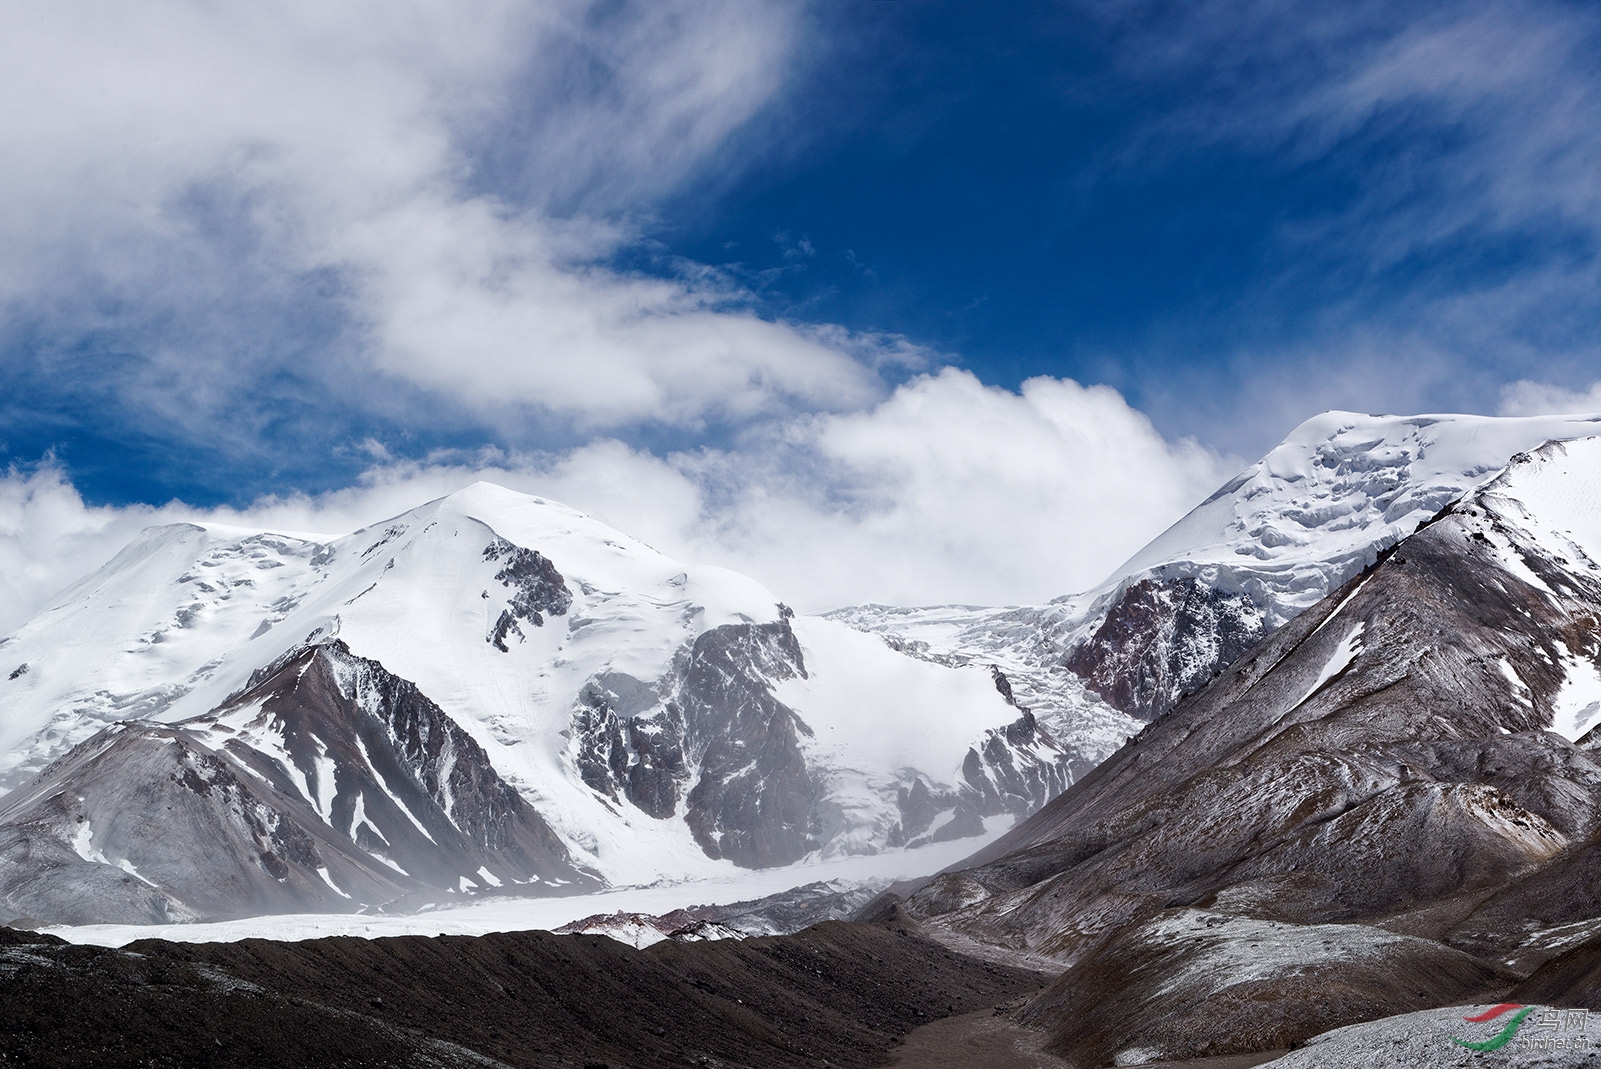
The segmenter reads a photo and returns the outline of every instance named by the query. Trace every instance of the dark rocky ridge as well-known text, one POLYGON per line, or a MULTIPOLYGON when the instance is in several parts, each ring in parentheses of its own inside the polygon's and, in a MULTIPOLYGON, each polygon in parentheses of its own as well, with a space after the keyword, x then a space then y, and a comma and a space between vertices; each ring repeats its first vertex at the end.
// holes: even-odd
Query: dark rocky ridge
POLYGON ((903 1034, 930 1020, 988 1007, 1038 988, 1042 976, 957 955, 903 924, 828 924, 792 936, 708 943, 662 943, 640 952, 603 937, 526 932, 470 938, 323 939, 292 944, 261 940, 195 945, 145 940, 118 951, 64 945, 48 937, 0 929, 0 1061, 37 1066, 185 1065, 202 1066, 354 1066, 501 1065, 535 1067, 718 1065, 757 1068, 877 1065, 903 1034))
POLYGON ((579 770, 588 786, 615 799, 623 797, 659 820, 674 815, 682 802, 686 821, 706 854, 749 867, 789 864, 817 847, 819 787, 801 752, 800 738, 812 732, 800 717, 772 694, 773 683, 806 675, 804 658, 785 612, 775 623, 725 625, 702 632, 680 655, 669 678, 653 687, 616 672, 590 682, 581 696, 573 720, 579 770))
POLYGON ((498 537, 483 550, 483 560, 504 563, 493 578, 511 591, 511 595, 485 640, 502 652, 510 652, 505 640, 511 637, 524 638, 519 620, 540 628, 544 623, 544 613, 563 616, 571 606, 573 597, 563 577, 551 561, 536 551, 520 547, 498 537))
POLYGON ((135 721, 109 728, 55 762, 5 799, 0 811, 0 912, 62 923, 143 923, 301 911, 337 912, 458 890, 463 878, 482 884, 481 867, 532 891, 588 884, 550 828, 494 771, 481 748, 417 688, 335 642, 300 650, 259 675, 249 688, 206 717, 170 726, 135 721), (326 816, 313 805, 313 797, 327 800, 326 816))
MULTIPOLYGON (((1518 507, 1495 496, 1504 480, 1439 517, 1355 580, 1273 634, 1023 825, 955 870, 914 891, 907 907, 956 945, 980 944, 1001 955, 1046 955, 1070 967, 1070 974, 1133 987, 1128 941, 1180 908, 1286 927, 1279 941, 1329 923, 1415 938, 1430 955, 1476 959, 1488 974, 1463 973, 1453 992, 1422 987, 1413 999, 1457 998, 1481 981, 1489 991, 1510 955, 1524 971, 1540 964, 1541 951, 1524 946, 1533 930, 1601 915, 1597 832, 1601 769, 1596 752, 1549 732, 1568 652, 1595 661, 1600 650, 1601 569, 1538 541, 1518 507)), ((1219 1020, 1206 1035, 1180 1027, 1155 1010, 1138 1034, 1118 1031, 1115 1005, 1092 1010, 1044 995, 1024 1015, 1053 1032, 1055 1049, 1085 1065, 1102 1064, 1111 1043, 1173 1057, 1247 1050, 1294 1035, 1252 1036, 1250 985, 1192 963, 1152 964, 1175 1015, 1186 998, 1204 1002, 1219 1020)), ((1271 1016, 1326 1027, 1419 1006, 1382 995, 1386 973, 1414 969, 1389 951, 1342 965, 1327 984, 1288 984, 1299 963, 1224 940, 1203 959, 1262 963, 1257 982, 1283 999, 1271 1016), (1323 1010, 1334 988, 1372 994, 1331 1016, 1323 1010)), ((1562 448, 1553 446, 1511 468, 1554 462, 1562 448)))
POLYGON ((1266 635, 1266 615, 1247 593, 1218 590, 1197 578, 1167 579, 1144 578, 1128 586, 1108 609, 1094 635, 1067 653, 1064 663, 1111 706, 1149 722, 1174 707, 1184 696, 1201 688, 1266 635))
POLYGON ((800 647, 785 615, 776 624, 734 625, 708 630, 694 641, 675 701, 668 704, 681 715, 687 744, 699 753, 699 778, 687 794, 686 820, 705 853, 754 868, 797 861, 816 846, 818 829, 814 821, 820 789, 800 750, 800 737, 813 732, 798 715, 773 696, 769 683, 807 675, 800 647))

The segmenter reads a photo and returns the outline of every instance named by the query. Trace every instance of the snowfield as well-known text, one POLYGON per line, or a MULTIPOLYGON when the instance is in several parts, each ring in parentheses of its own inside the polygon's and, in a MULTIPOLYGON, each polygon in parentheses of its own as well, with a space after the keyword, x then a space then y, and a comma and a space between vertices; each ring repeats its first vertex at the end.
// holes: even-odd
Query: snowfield
POLYGON ((976 838, 932 845, 919 850, 809 861, 793 866, 763 870, 735 870, 697 879, 665 880, 650 885, 615 888, 589 894, 546 898, 484 898, 409 914, 310 914, 265 916, 225 922, 160 925, 92 925, 54 926, 41 930, 76 943, 115 947, 148 937, 184 942, 233 941, 250 938, 297 940, 331 936, 476 935, 505 931, 552 930, 593 914, 620 913, 664 914, 676 909, 762 898, 811 882, 836 882, 842 886, 886 886, 899 880, 920 878, 958 861, 997 838, 1006 829, 997 827, 976 838))

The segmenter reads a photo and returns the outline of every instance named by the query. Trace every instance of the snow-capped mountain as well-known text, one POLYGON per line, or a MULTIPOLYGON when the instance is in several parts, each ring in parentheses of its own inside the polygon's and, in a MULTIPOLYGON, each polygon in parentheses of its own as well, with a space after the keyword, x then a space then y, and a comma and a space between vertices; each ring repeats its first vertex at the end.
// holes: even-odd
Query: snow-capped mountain
POLYGON ((1261 640, 1526 448, 1595 430, 1595 420, 1329 415, 1308 422, 1093 591, 1039 606, 1001 609, 867 607, 799 618, 753 581, 719 568, 685 565, 574 510, 483 483, 342 539, 188 524, 151 529, 0 645, 0 786, 20 788, 0 803, 1 889, 15 912, 84 918, 114 899, 116 919, 228 915, 230 910, 345 909, 467 892, 551 892, 786 864, 808 857, 902 849, 976 835, 1029 815, 1261 640), (228 843, 204 875, 183 865, 182 835, 153 851, 149 821, 168 811, 185 813, 191 841, 228 843), (166 793, 132 791, 133 781, 165 778, 166 793))
POLYGON ((1355 575, 1457 498, 1504 468, 1509 457, 1552 440, 1594 435, 1601 417, 1375 416, 1330 411, 1304 422, 1284 441, 1135 555, 1097 588, 1040 605, 994 609, 957 606, 909 609, 873 605, 839 610, 829 617, 891 638, 909 653, 947 664, 999 664, 1017 696, 1082 768, 1096 765, 1139 729, 1205 683, 1264 637, 1355 575))
POLYGON ((1051 1034, 1051 1049, 1082 1064, 1130 1064, 1288 1047, 1330 1027, 1452 1003, 1489 1001, 1601 924, 1601 469, 1601 436, 1542 445, 1436 515, 1159 718, 1089 777, 963 865, 915 890, 905 908, 960 945, 1056 961, 1067 970, 1020 1014, 1051 1034))
POLYGON ((986 820, 1016 820, 1057 794, 1071 778, 1068 756, 1008 695, 1006 677, 988 665, 949 666, 903 655, 880 639, 830 620, 797 617, 756 583, 720 568, 687 566, 566 507, 482 483, 367 530, 333 540, 187 524, 152 529, 0 644, 0 776, 17 789, 0 803, 7 862, 0 881, 16 912, 35 914, 120 886, 122 916, 223 916, 231 910, 342 909, 440 891, 573 889, 590 882, 635 883, 743 866, 783 865, 813 854, 870 852, 982 833, 986 820), (164 839, 149 833, 164 818, 180 822, 164 839))

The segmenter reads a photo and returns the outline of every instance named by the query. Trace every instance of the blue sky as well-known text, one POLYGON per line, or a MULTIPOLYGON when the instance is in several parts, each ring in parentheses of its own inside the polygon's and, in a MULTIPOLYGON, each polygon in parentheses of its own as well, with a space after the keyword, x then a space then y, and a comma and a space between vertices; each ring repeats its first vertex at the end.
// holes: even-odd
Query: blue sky
POLYGON ((662 206, 664 243, 707 263, 734 257, 753 273, 795 267, 760 288, 774 310, 916 337, 991 382, 1013 385, 1033 374, 1113 384, 1166 429, 1255 455, 1318 407, 1496 411, 1505 385, 1529 378, 1581 388, 1594 381, 1598 310, 1589 295, 1595 260, 1594 186, 1580 171, 1596 161, 1596 21, 1584 5, 1188 4, 1013 5, 1004 10, 965 4, 856 4, 830 28, 848 40, 799 82, 807 108, 827 119, 788 151, 770 151, 725 185, 692 190, 662 206))
MULTIPOLYGON (((875 576, 884 545, 948 528, 919 570, 945 583, 975 557, 1012 555, 1030 569, 959 594, 994 599, 1086 582, 1318 410, 1523 412, 1601 407, 1596 250, 1601 231, 1601 21, 1592 5, 1558 2, 1284 4, 1238 0, 1027 3, 542 0, 321 6, 285 0, 246 12, 161 0, 141 8, 16 6, 0 17, 8 111, 0 128, 0 457, 23 500, 58 486, 84 509, 231 508, 408 483, 438 489, 483 472, 548 488, 672 544, 687 530, 723 532, 710 554, 754 567, 795 547, 748 533, 791 513, 841 539, 875 576), (1042 505, 1026 552, 959 528, 993 485, 1042 505), (940 452, 967 430, 962 483, 940 452), (1104 541, 1068 525, 1085 514, 1117 529, 1104 541), (1145 504, 1118 495, 1131 482, 1149 487, 1145 504)), ((946 588, 908 578, 884 599, 930 598, 946 588)))

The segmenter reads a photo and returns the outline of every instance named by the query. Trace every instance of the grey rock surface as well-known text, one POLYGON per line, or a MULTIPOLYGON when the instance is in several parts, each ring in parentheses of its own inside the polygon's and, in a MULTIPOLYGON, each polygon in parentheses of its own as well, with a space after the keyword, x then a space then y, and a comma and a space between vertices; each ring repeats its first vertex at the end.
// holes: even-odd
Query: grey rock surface
POLYGON ((1505 1044, 1490 1052, 1463 1047, 1457 1040, 1491 1044, 1515 1016, 1515 1010, 1479 1024, 1465 1019, 1485 1014, 1493 1007, 1468 1005, 1430 1009, 1339 1028, 1308 1039, 1303 1047, 1267 1064, 1279 1069, 1412 1069, 1416 1067, 1465 1067, 1492 1064, 1576 1069, 1601 1063, 1601 1020, 1587 1013, 1579 1014, 1549 1006, 1533 1005, 1505 1044))

